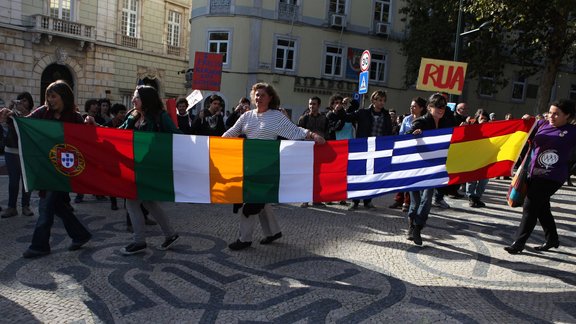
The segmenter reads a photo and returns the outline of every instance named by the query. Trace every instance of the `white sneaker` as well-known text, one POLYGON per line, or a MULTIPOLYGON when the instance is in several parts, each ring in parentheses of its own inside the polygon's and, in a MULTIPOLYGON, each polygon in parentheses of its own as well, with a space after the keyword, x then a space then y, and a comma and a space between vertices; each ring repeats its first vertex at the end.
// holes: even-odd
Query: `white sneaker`
POLYGON ((441 201, 435 201, 433 202, 433 206, 438 207, 443 209, 447 209, 451 208, 449 204, 443 200, 439 200, 441 201))

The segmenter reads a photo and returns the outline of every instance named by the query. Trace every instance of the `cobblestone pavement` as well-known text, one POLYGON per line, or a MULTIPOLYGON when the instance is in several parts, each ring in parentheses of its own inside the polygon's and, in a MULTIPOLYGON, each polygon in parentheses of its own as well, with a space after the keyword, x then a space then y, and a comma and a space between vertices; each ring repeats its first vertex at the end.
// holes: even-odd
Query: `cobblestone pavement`
MULTIPOLYGON (((95 236, 82 250, 69 252, 66 247, 71 243, 58 219, 52 233, 52 253, 48 256, 32 260, 20 258, 30 241, 36 217, 19 216, 0 220, 0 323, 7 323, 293 323, 403 323, 407 322, 428 323, 524 323, 543 322, 576 323, 576 227, 573 203, 576 197, 576 188, 564 187, 553 197, 553 212, 557 221, 562 245, 553 251, 540 253, 530 247, 544 242, 539 225, 529 241, 529 248, 519 255, 510 255, 501 248, 510 243, 520 219, 520 209, 509 208, 504 201, 507 181, 491 180, 484 198, 488 208, 470 209, 466 200, 446 199, 453 207, 448 210, 432 209, 429 225, 423 230, 424 244, 421 248, 405 239, 407 223, 402 211, 386 208, 393 201, 390 195, 374 200, 378 209, 350 212, 340 205, 304 209, 294 205, 281 204, 273 206, 283 229, 284 237, 270 245, 257 244, 263 236, 258 228, 252 248, 242 251, 228 251, 227 243, 237 238, 237 215, 232 214, 230 205, 164 204, 182 238, 171 251, 157 249, 163 239, 158 226, 149 226, 148 251, 144 255, 122 256, 118 249, 131 242, 131 235, 126 231, 125 210, 111 211, 109 201, 101 202, 88 195, 83 203, 74 205, 78 214, 95 236)), ((5 209, 7 201, 7 176, 0 176, 0 203, 5 209)), ((36 212, 38 201, 34 193, 33 205, 36 212)))

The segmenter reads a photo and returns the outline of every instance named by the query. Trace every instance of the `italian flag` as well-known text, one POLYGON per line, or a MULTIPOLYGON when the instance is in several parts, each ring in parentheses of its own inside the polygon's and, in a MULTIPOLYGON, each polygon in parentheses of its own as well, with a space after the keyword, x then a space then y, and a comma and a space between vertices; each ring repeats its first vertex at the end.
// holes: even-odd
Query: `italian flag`
POLYGON ((16 118, 16 127, 19 134, 21 161, 26 190, 51 190, 111 196, 131 199, 204 203, 279 203, 336 201, 357 197, 377 196, 388 192, 407 191, 509 175, 535 121, 520 120, 496 122, 424 132, 423 136, 406 135, 332 141, 320 146, 308 141, 290 141, 254 140, 134 131, 27 118, 16 118))

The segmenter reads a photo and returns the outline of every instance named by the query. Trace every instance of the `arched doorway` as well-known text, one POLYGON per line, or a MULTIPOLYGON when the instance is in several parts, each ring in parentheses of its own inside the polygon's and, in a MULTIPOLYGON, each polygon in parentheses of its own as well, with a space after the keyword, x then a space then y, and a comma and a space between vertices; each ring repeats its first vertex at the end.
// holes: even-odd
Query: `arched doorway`
POLYGON ((57 80, 63 80, 67 82, 74 91, 74 80, 71 72, 66 66, 57 64, 51 64, 46 67, 42 73, 41 80, 41 91, 40 95, 41 99, 41 105, 43 105, 45 101, 45 91, 48 86, 53 82, 57 80))

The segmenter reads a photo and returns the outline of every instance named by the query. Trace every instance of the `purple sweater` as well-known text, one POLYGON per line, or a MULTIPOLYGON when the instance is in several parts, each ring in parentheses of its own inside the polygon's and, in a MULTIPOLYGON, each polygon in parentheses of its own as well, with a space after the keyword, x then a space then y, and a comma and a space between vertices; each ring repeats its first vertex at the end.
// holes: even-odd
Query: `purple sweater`
POLYGON ((541 120, 536 125, 537 131, 533 140, 530 161, 530 177, 541 178, 563 183, 567 179, 570 167, 569 162, 572 150, 576 147, 576 125, 567 124, 557 128, 550 125, 548 121, 541 120))

